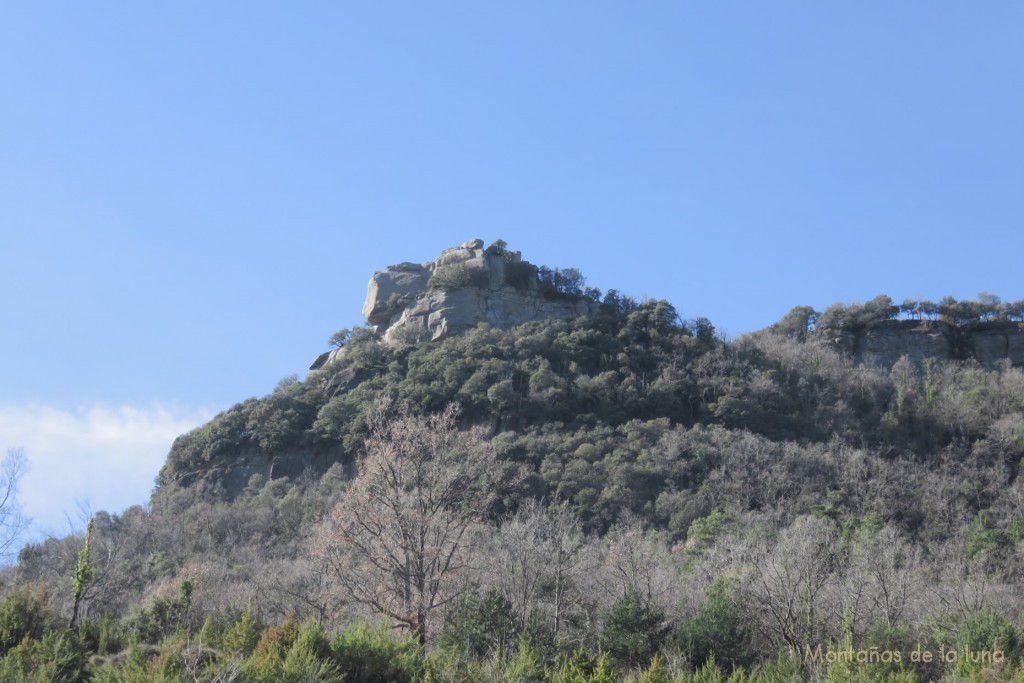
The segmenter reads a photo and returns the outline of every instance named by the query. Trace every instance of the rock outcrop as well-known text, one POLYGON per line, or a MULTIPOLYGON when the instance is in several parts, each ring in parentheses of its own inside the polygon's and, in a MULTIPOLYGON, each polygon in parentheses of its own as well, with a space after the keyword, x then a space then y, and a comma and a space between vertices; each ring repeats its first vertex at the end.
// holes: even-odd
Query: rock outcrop
MULTIPOLYGON (((438 340, 463 333, 482 322, 503 330, 530 321, 546 319, 568 319, 594 314, 598 303, 578 292, 560 291, 540 275, 541 270, 499 241, 485 248, 483 240, 475 239, 445 250, 433 261, 422 263, 402 262, 372 274, 362 312, 370 328, 388 345, 438 340)), ((904 355, 919 364, 928 360, 974 360, 990 370, 1005 362, 1024 367, 1024 326, 1009 322, 985 322, 959 327, 941 321, 917 320, 885 320, 872 324, 840 329, 823 329, 816 333, 860 362, 891 366, 904 355)), ((320 355, 309 368, 315 371, 343 355, 346 350, 343 346, 320 355)))
MULTIPOLYGON (((522 259, 520 252, 508 250, 500 241, 485 248, 483 240, 473 239, 457 247, 446 249, 434 261, 423 263, 405 262, 389 266, 371 277, 362 312, 369 326, 390 345, 428 340, 434 341, 462 333, 482 322, 504 330, 532 320, 573 318, 592 314, 597 304, 586 297, 549 291, 539 286, 538 267, 522 259)), ((323 354, 315 360, 310 369, 322 367, 344 353, 343 347, 323 354)))
POLYGON ((427 287, 434 263, 418 264, 404 262, 387 268, 384 272, 375 273, 370 280, 367 297, 362 312, 368 323, 372 325, 385 325, 406 306, 416 299, 427 287))
POLYGON ((938 321, 915 321, 905 320, 884 322, 853 331, 827 333, 835 344, 861 362, 872 363, 890 366, 904 355, 919 364, 927 359, 942 360, 975 360, 985 368, 993 369, 1006 360, 1015 366, 1024 366, 1024 331, 1016 323, 982 323, 962 328, 938 321))
POLYGON ((1010 324, 997 324, 974 330, 969 336, 970 348, 971 355, 983 366, 990 368, 1005 360, 1009 360, 1013 366, 1024 366, 1024 331, 1018 324, 1010 324))

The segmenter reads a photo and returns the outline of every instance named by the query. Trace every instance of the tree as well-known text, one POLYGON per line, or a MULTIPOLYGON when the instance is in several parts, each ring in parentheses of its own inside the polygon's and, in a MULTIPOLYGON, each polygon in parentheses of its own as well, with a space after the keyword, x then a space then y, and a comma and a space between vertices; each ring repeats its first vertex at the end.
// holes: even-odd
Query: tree
POLYGON ((547 546, 548 514, 543 505, 528 498, 513 515, 506 518, 493 535, 493 544, 487 554, 493 573, 492 580, 502 591, 505 598, 524 622, 530 618, 538 600, 547 570, 547 546))
POLYGON ((13 548, 30 521, 22 515, 16 496, 19 483, 27 467, 22 449, 10 449, 0 465, 0 558, 9 557, 13 548))
POLYGON ((814 327, 818 314, 811 306, 797 306, 789 311, 781 320, 768 328, 771 332, 795 338, 802 341, 814 327))
POLYGON ((908 605, 918 592, 918 577, 920 566, 918 550, 893 526, 887 525, 872 538, 865 539, 856 560, 860 565, 860 569, 868 574, 872 583, 871 595, 876 611, 890 628, 895 627, 903 617, 908 605))
POLYGON ((333 334, 328 341, 329 346, 336 348, 343 347, 350 339, 352 335, 352 331, 347 328, 342 328, 333 334))
POLYGON ((580 296, 585 285, 585 278, 581 272, 575 268, 566 268, 554 270, 554 284, 556 291, 562 294, 570 296, 580 296))
POLYGON ((922 313, 920 306, 921 302, 911 299, 904 299, 903 303, 899 306, 901 316, 902 314, 913 320, 919 320, 922 313))
POLYGON ((586 573, 595 569, 584 564, 586 540, 580 520, 564 502, 546 508, 537 501, 525 501, 515 514, 505 519, 496 532, 489 553, 493 581, 524 624, 539 623, 546 618, 552 635, 556 637, 563 635, 567 618, 576 612, 586 597, 579 584, 586 573))
POLYGON ((94 524, 91 518, 88 523, 84 542, 79 554, 73 578, 73 608, 69 627, 73 630, 77 629, 81 606, 86 592, 94 577, 94 570, 90 559, 94 524))
POLYGON ((836 533, 831 524, 816 517, 805 516, 799 518, 789 527, 783 530, 773 548, 762 548, 751 557, 746 599, 747 604, 754 606, 758 613, 758 627, 768 639, 787 646, 794 651, 799 651, 805 644, 821 642, 821 636, 826 632, 825 623, 828 613, 821 599, 827 587, 834 579, 838 564, 836 533))
POLYGON ((319 527, 314 553, 327 566, 337 583, 356 601, 406 627, 421 644, 425 644, 431 616, 458 595, 464 583, 463 570, 467 568, 469 531, 481 517, 490 495, 485 480, 491 452, 480 427, 461 432, 457 427, 458 407, 451 405, 439 415, 422 416, 405 409, 393 410, 387 402, 378 404, 352 486, 319 527))
POLYGON ((739 598, 735 578, 719 577, 708 589, 695 616, 680 628, 677 637, 680 645, 695 666, 702 666, 709 658, 728 667, 745 666, 751 663, 750 643, 751 639, 750 627, 745 618, 739 598))
POLYGON ((467 590, 446 617, 444 627, 438 644, 463 656, 468 655, 479 658, 513 649, 521 627, 519 619, 511 603, 497 587, 492 587, 482 595, 473 589, 467 590))
POLYGON ((667 630, 663 623, 665 615, 648 601, 636 590, 630 589, 615 602, 607 616, 601 640, 602 649, 610 654, 615 661, 625 668, 634 668, 638 666, 646 666, 665 640, 667 630))
POLYGON ((544 546, 548 555, 548 575, 553 613, 553 632, 556 638, 560 635, 568 614, 583 601, 577 584, 583 570, 584 547, 586 543, 578 517, 568 508, 567 504, 563 503, 551 508, 545 524, 544 535, 544 546))

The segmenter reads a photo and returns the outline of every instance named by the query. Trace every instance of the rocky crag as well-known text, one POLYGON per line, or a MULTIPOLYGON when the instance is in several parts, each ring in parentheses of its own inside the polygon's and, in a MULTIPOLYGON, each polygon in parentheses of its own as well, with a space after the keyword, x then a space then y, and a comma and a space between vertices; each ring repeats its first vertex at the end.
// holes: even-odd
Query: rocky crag
MULTIPOLYGON (((504 330, 532 320, 573 318, 594 313, 598 303, 580 292, 556 288, 542 275, 545 270, 523 260, 519 251, 508 250, 501 240, 485 248, 483 240, 475 239, 445 250, 435 260, 423 263, 402 262, 372 274, 362 312, 370 328, 389 346, 441 339, 460 334, 483 322, 504 330)), ((973 360, 990 370, 1005 362, 1024 367, 1024 330, 1019 322, 991 321, 959 326, 938 320, 889 320, 836 329, 820 329, 816 336, 854 357, 859 362, 890 366, 905 355, 919 364, 927 360, 973 360)), ((317 370, 344 354, 343 347, 321 354, 309 369, 317 370)))
MULTIPOLYGON (((473 239, 457 247, 446 249, 433 261, 422 263, 403 262, 374 273, 369 282, 367 295, 362 311, 369 326, 389 345, 437 340, 462 333, 482 322, 504 330, 532 320, 573 318, 591 314, 595 309, 596 303, 584 296, 542 287, 538 267, 522 259, 521 252, 506 249, 501 240, 485 248, 483 240, 473 239)), ((310 369, 315 370, 335 359, 344 347, 323 354, 315 360, 310 369)))
POLYGON ((1024 331, 1017 322, 984 322, 964 327, 959 327, 940 321, 891 320, 853 330, 827 331, 823 333, 837 346, 861 362, 890 366, 905 355, 919 364, 931 358, 936 361, 959 360, 974 360, 987 369, 994 369, 1001 363, 1008 362, 1015 366, 1024 366, 1024 331))

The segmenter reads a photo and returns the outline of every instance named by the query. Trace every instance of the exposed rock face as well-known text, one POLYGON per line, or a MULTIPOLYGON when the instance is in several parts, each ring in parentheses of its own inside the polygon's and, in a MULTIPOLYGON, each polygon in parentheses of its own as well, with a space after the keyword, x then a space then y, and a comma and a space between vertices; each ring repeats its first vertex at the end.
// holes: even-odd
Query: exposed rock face
POLYGON ((407 262, 387 267, 384 272, 377 272, 371 277, 366 301, 362 310, 363 315, 371 325, 385 324, 426 289, 434 264, 416 264, 407 262))
POLYGON ((993 367, 1001 361, 1008 360, 1015 366, 1024 366, 1024 332, 1018 325, 1010 324, 1003 324, 976 330, 970 336, 971 349, 973 357, 982 365, 986 367, 993 367))
POLYGON ((864 362, 876 362, 884 364, 892 364, 902 356, 907 356, 919 364, 926 359, 947 360, 956 357, 956 342, 953 329, 948 326, 935 327, 915 325, 911 326, 894 326, 885 325, 865 330, 856 336, 853 350, 855 355, 864 362))
MULTIPOLYGON (((389 344, 435 340, 462 333, 482 322, 503 330, 535 319, 569 319, 594 314, 597 304, 586 297, 554 296, 538 287, 538 268, 521 258, 520 252, 507 250, 501 241, 485 248, 483 240, 475 239, 445 250, 433 261, 422 263, 403 262, 372 274, 362 311, 369 325, 389 344)), ((1014 323, 983 322, 963 329, 938 321, 892 320, 856 329, 819 331, 820 335, 861 362, 891 366, 904 355, 919 364, 927 360, 975 360, 989 370, 1008 360, 1014 366, 1024 366, 1024 328, 1014 323)), ((309 369, 316 370, 344 355, 345 347, 322 353, 309 369)))
MULTIPOLYGON (((483 240, 473 239, 456 248, 445 249, 435 261, 422 264, 404 263, 389 267, 371 277, 363 312, 369 324, 391 345, 405 341, 435 340, 461 333, 484 321, 497 328, 508 328, 528 321, 552 318, 566 319, 590 314, 594 305, 587 299, 547 298, 538 291, 535 266, 523 260, 519 252, 506 250, 502 244, 495 244, 485 249, 483 240)), ((330 356, 316 362, 317 367, 331 361, 330 356)))
POLYGON ((963 330, 939 321, 889 321, 865 329, 841 332, 831 338, 833 342, 860 361, 890 366, 904 355, 920 365, 925 359, 944 360, 975 360, 981 365, 990 369, 1007 360, 1014 366, 1024 366, 1024 331, 1016 324, 982 323, 963 330))

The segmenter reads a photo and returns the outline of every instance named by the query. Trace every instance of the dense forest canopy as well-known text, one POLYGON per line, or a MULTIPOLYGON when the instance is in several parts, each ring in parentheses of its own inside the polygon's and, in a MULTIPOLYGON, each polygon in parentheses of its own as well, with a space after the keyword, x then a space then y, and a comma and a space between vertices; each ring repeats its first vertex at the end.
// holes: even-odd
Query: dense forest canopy
POLYGON ((89 533, 26 546, 4 577, 6 590, 0 609, 0 679, 11 680, 59 663, 69 680, 442 680, 683 680, 741 669, 754 680, 828 679, 927 680, 991 669, 1009 680, 1023 651, 1024 553, 1024 371, 1007 360, 989 368, 969 359, 896 359, 891 363, 861 363, 834 343, 836 330, 862 330, 900 320, 964 330, 1021 323, 1024 307, 985 294, 977 301, 905 302, 901 307, 884 295, 864 304, 795 308, 772 327, 727 343, 706 319, 684 320, 670 303, 590 290, 578 270, 543 270, 529 275, 549 282, 553 296, 587 297, 597 312, 569 320, 540 320, 502 331, 485 325, 436 342, 384 344, 368 329, 345 330, 331 339, 343 352, 304 379, 286 378, 268 396, 246 400, 174 442, 149 507, 94 516, 89 533), (1007 662, 910 662, 913 646, 1004 654, 1007 662), (878 649, 904 657, 857 664, 804 656, 820 645, 827 652, 878 649))

